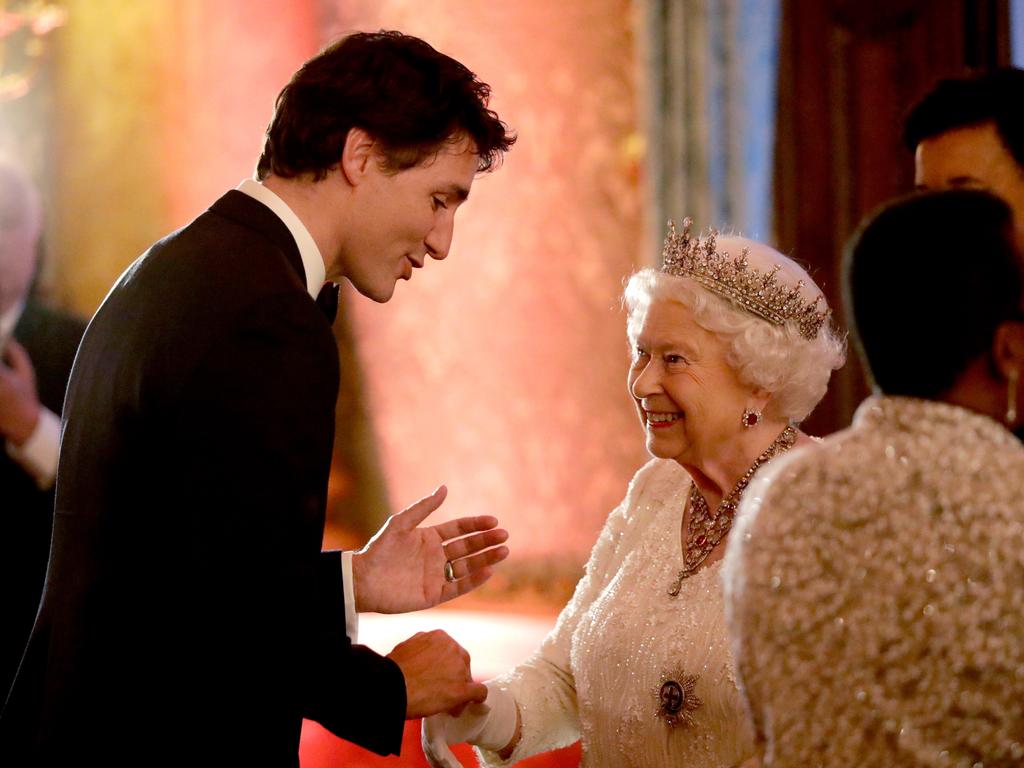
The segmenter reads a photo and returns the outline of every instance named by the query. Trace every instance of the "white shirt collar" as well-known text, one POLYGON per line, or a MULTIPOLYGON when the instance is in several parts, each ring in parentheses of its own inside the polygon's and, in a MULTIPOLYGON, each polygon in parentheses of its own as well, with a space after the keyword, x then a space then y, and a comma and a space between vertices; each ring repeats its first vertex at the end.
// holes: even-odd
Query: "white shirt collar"
POLYGON ((304 270, 309 294, 316 299, 326 279, 324 262, 318 247, 309 232, 299 218, 283 200, 272 191, 259 182, 252 179, 245 179, 238 185, 237 189, 265 205, 283 222, 293 236, 298 247, 304 270))
POLYGON ((25 307, 25 301, 23 298, 0 316, 0 354, 5 347, 7 342, 11 337, 25 307))

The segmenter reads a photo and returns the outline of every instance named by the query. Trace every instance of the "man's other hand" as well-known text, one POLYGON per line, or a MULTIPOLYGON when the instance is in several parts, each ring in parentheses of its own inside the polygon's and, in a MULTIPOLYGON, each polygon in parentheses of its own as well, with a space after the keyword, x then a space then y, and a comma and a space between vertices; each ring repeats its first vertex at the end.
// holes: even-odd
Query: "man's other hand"
POLYGON ((508 538, 507 531, 497 528, 498 520, 492 516, 465 517, 430 527, 418 527, 445 499, 448 490, 442 485, 432 494, 391 517, 366 546, 352 557, 356 604, 358 612, 400 613, 425 609, 464 594, 481 585, 492 575, 491 566, 505 559, 510 551, 503 544, 508 538))
POLYGON ((401 669, 405 678, 407 693, 407 719, 424 717, 457 708, 472 702, 484 702, 488 693, 486 686, 472 681, 469 654, 441 629, 426 633, 418 633, 395 647, 388 655, 401 669))
POLYGON ((0 362, 0 437, 11 442, 17 446, 23 445, 32 435, 39 420, 40 408, 36 389, 35 372, 28 354, 23 346, 13 339, 9 339, 0 362))

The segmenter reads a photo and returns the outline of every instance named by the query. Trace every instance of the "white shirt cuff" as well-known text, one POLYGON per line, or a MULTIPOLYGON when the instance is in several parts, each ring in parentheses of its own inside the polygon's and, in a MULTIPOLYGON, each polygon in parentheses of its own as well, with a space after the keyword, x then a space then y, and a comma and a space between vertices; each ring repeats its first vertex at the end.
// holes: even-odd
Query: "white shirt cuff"
POLYGON ((341 554, 341 563, 343 580, 344 602, 346 625, 346 633, 350 641, 354 644, 358 642, 358 614, 356 610, 355 593, 352 568, 352 558, 353 552, 344 550, 341 554))
POLYGON ((29 439, 20 447, 8 440, 5 447, 9 456, 31 475, 40 489, 45 490, 52 488, 55 480, 58 462, 61 424, 59 417, 44 407, 40 407, 39 416, 35 429, 29 439))

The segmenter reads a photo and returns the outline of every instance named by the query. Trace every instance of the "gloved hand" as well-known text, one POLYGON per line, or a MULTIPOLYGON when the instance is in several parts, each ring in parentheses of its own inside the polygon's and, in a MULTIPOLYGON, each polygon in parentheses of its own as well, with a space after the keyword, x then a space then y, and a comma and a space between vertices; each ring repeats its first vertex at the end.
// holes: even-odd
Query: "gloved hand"
POLYGON ((511 693, 493 682, 487 682, 488 695, 484 703, 467 705, 457 717, 446 713, 434 715, 423 719, 421 733, 422 749, 431 768, 463 768, 450 749, 448 745, 466 742, 493 751, 499 751, 507 747, 515 733, 518 719, 516 703, 511 693))

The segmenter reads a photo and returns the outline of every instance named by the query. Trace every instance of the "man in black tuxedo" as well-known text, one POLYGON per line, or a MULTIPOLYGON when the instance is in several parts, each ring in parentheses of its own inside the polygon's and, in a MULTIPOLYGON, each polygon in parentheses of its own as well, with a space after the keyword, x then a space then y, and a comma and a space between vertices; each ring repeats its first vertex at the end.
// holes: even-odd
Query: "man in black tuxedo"
POLYGON ((243 182, 188 226, 156 243, 124 273, 90 323, 74 366, 66 404, 50 562, 39 617, 0 724, 0 763, 23 765, 295 765, 303 716, 379 754, 399 753, 404 720, 483 700, 487 689, 471 680, 468 655, 442 632, 415 635, 384 657, 352 643, 356 611, 398 612, 421 609, 464 593, 483 582, 508 551, 494 517, 465 518, 433 527, 417 527, 444 500, 444 487, 392 518, 360 553, 320 552, 339 372, 331 326, 314 300, 325 278, 347 278, 360 293, 382 302, 427 259, 447 256, 456 212, 478 172, 490 169, 515 139, 486 104, 490 89, 464 67, 416 38, 385 32, 347 36, 304 64, 279 96, 255 179, 243 182))
POLYGON ((70 370, 85 326, 80 320, 47 306, 30 294, 37 268, 42 221, 42 209, 37 191, 28 177, 11 159, 0 159, 0 444, 0 540, 3 554, 0 558, 0 689, 6 693, 12 683, 36 615, 48 558, 54 498, 53 494, 60 435, 60 414, 70 370))

